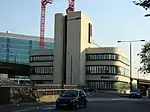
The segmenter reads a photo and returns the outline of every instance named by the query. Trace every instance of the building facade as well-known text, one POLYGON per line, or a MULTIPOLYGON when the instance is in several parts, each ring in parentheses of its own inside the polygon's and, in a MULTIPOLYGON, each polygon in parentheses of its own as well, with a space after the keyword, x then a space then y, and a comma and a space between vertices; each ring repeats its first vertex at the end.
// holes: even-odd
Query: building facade
MULTIPOLYGON (((27 65, 28 67, 29 63, 29 56, 30 52, 34 50, 39 49, 39 37, 35 36, 26 35, 18 34, 7 33, 9 32, 5 33, 0 33, 0 62, 4 63, 2 68, 0 68, 1 69, 0 75, 2 72, 2 75, 4 71, 3 67, 6 68, 7 68, 7 62, 8 64, 10 63, 13 67, 13 64, 18 64, 27 65), (6 61, 6 64, 5 63, 6 61)), ((22 75, 27 75, 23 73, 25 72, 21 73, 23 74, 20 74, 21 76, 18 76, 19 74, 16 75, 16 72, 14 70, 13 73, 9 74, 10 75, 6 74, 5 73, 5 77, 6 75, 12 80, 14 80, 19 83, 20 82, 29 81, 30 79, 30 77, 28 77, 22 76, 22 75)), ((54 40, 51 38, 45 38, 45 42, 44 47, 46 49, 53 49, 54 45, 54 40)), ((15 66, 14 67, 15 69, 15 66)))
POLYGON ((55 15, 55 35, 54 42, 55 40, 54 47, 54 83, 60 83, 63 81, 67 84, 80 84, 82 85, 86 83, 85 80, 85 70, 86 48, 91 47, 97 47, 95 46, 97 45, 93 44, 92 35, 92 21, 84 14, 80 11, 76 12, 70 12, 66 15, 59 13, 55 15))
POLYGON ((53 80, 55 84, 59 84, 63 83, 67 84, 84 85, 90 88, 100 89, 107 90, 116 90, 125 89, 125 90, 129 89, 129 84, 130 80, 129 75, 129 63, 127 57, 123 54, 119 48, 111 47, 101 47, 95 44, 93 40, 92 31, 93 30, 92 21, 84 14, 80 11, 76 12, 70 12, 66 15, 59 13, 55 15, 55 35, 54 42, 55 40, 54 47, 54 75, 53 80))
POLYGON ((94 88, 103 90, 107 90, 124 89, 129 89, 129 84, 130 80, 129 75, 129 62, 126 56, 122 53, 120 49, 115 47, 105 47, 101 48, 87 48, 86 53, 86 83, 89 88, 94 88))
MULTIPOLYGON (((39 37, 35 36, 24 35, 20 34, 4 33, 0 33, 0 61, 12 63, 25 64, 29 64, 29 55, 30 51, 35 49, 39 49, 39 37)), ((53 39, 49 38, 45 38, 45 45, 44 47, 46 48, 53 49, 53 39)))
POLYGON ((52 84, 53 82, 53 76, 54 78, 53 71, 53 64, 54 58, 53 53, 54 55, 53 50, 54 49, 42 49, 41 51, 37 50, 32 50, 34 51, 30 52, 30 74, 31 72, 30 78, 34 83, 41 84, 52 84))

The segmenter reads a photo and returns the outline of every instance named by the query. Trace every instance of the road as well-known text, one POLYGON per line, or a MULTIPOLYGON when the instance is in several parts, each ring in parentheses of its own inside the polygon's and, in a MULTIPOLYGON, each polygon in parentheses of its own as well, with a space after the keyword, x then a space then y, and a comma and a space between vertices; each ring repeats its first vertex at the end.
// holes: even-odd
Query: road
MULTIPOLYGON (((82 109, 77 110, 77 112, 109 112, 149 112, 150 110, 150 99, 137 99, 119 98, 94 98, 96 99, 92 98, 94 99, 89 99, 89 101, 88 105, 86 109, 80 108, 82 109)), ((46 105, 29 104, 24 104, 26 105, 13 106, 15 105, 4 106, 0 106, 0 112, 66 112, 66 110, 55 110, 55 105, 50 105, 44 104, 46 105)), ((73 110, 67 110, 67 112, 73 112, 73 110)))

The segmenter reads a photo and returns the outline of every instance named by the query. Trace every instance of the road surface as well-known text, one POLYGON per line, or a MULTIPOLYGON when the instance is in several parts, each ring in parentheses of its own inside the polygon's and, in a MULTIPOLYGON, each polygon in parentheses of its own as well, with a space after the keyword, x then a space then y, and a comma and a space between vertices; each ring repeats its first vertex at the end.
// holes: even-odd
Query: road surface
MULTIPOLYGON (((90 98, 89 101, 87 108, 82 108, 76 111, 77 112, 150 112, 150 99, 137 99, 119 98, 90 98)), ((52 105, 44 104, 46 105, 29 104, 24 104, 20 105, 15 105, 4 106, 0 106, 0 112, 66 112, 66 110, 55 110, 55 105, 50 104, 52 105)), ((67 110, 67 112, 73 112, 73 110, 67 110)))

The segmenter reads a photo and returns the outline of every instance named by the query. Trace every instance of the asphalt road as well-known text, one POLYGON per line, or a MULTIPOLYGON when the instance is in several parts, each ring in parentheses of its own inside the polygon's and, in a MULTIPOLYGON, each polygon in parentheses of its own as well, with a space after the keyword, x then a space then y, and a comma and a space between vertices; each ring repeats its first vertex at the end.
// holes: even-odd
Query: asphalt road
MULTIPOLYGON (((119 98, 112 98, 114 99, 108 98, 109 99, 101 98, 97 98, 93 99, 90 99, 89 103, 88 104, 87 108, 82 108, 76 111, 79 112, 149 112, 150 110, 150 99, 137 99, 119 98)), ((73 112, 73 110, 55 110, 55 105, 51 105, 45 104, 46 105, 29 104, 23 104, 25 105, 13 106, 15 105, 4 106, 0 106, 0 112, 73 112)))

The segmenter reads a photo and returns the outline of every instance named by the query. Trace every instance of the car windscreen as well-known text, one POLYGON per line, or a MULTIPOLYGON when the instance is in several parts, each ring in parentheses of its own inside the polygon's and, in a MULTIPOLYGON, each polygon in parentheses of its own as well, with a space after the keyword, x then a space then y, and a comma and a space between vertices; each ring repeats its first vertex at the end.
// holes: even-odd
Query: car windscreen
POLYGON ((64 92, 64 93, 60 95, 63 97, 77 97, 78 95, 78 91, 76 90, 67 90, 65 91, 64 92))
POLYGON ((135 90, 137 89, 133 90, 130 92, 135 92, 139 93, 139 90, 135 90))

